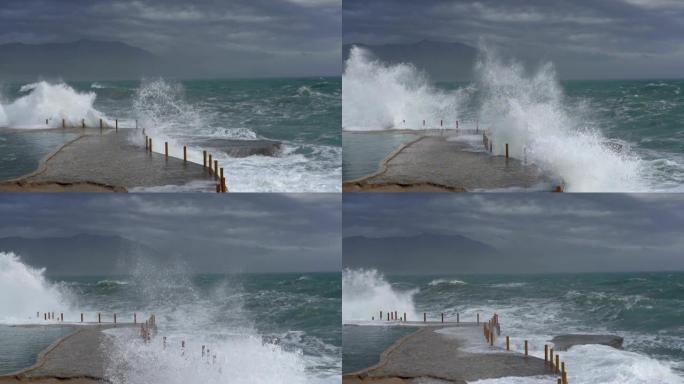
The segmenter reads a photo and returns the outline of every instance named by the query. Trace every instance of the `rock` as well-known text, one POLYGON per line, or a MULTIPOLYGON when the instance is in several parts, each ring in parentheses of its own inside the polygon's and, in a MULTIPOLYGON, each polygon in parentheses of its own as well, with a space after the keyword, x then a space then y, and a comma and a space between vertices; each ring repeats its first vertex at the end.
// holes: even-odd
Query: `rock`
POLYGON ((577 345, 597 344, 609 346, 618 349, 622 349, 623 338, 615 335, 602 335, 580 334, 570 334, 566 335, 560 335, 553 338, 554 350, 565 351, 571 347, 577 345))

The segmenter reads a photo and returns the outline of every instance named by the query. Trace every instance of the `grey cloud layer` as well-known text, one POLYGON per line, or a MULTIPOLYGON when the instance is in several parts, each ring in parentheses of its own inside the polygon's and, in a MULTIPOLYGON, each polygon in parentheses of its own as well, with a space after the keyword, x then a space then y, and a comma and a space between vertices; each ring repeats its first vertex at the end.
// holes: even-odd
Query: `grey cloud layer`
MULTIPOLYGON (((379 237, 394 236, 410 236, 422 233, 449 235, 460 234, 496 247, 501 253, 500 257, 518 258, 520 262, 519 272, 532 271, 543 272, 648 270, 684 270, 684 238, 680 235, 684 224, 684 196, 674 195, 545 195, 494 194, 451 196, 420 194, 412 196, 365 196, 353 195, 345 199, 343 226, 344 236, 362 235, 379 237)), ((454 254, 443 257, 455 257, 459 251, 454 248, 454 254)))
POLYGON ((605 0, 601 1, 579 0, 548 1, 542 0, 508 1, 487 0, 469 1, 447 1, 429 0, 417 2, 402 0, 380 0, 374 1, 350 0, 343 3, 343 42, 348 43, 385 43, 412 42, 423 39, 463 42, 476 46, 483 41, 525 62, 532 63, 542 60, 553 60, 563 77, 591 78, 608 77, 683 77, 684 73, 681 64, 684 60, 684 3, 678 1, 658 0, 605 0))
POLYGON ((187 195, 103 196, 81 194, 72 196, 58 196, 38 195, 5 196, 0 203, 0 237, 67 237, 75 234, 116 235, 141 243, 171 257, 180 257, 196 270, 207 272, 216 272, 240 270, 255 271, 299 271, 338 270, 341 262, 340 228, 341 218, 340 196, 331 194, 306 196, 265 194, 261 195, 236 195, 229 199, 187 195))
POLYGON ((197 75, 243 75, 258 74, 262 76, 295 75, 325 75, 338 74, 340 69, 341 0, 232 0, 228 1, 204 0, 190 2, 175 0, 122 0, 100 1, 72 0, 8 0, 3 2, 0 12, 0 43, 15 42, 33 43, 62 42, 80 39, 118 40, 150 51, 162 57, 182 63, 202 64, 205 72, 197 75))

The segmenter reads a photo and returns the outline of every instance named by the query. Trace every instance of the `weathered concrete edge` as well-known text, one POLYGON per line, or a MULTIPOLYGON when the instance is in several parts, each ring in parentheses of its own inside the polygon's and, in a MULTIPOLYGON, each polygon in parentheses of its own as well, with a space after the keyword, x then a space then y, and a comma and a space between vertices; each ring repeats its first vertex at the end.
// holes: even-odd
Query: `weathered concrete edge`
POLYGON ((49 353, 65 341, 78 333, 83 331, 83 328, 79 328, 74 331, 68 334, 59 338, 47 347, 38 353, 36 358, 36 362, 32 365, 26 368, 20 369, 20 370, 3 375, 0 375, 0 379, 5 378, 11 378, 23 375, 44 365, 46 357, 49 353))
POLYGON ((389 355, 396 349, 402 345, 410 338, 415 336, 420 333, 425 331, 434 329, 440 327, 434 326, 429 326, 427 327, 417 327, 416 326, 417 330, 404 336, 399 339, 384 351, 380 356, 379 362, 371 366, 355 372, 344 374, 342 376, 355 377, 366 377, 370 371, 380 368, 387 364, 387 360, 389 359, 389 355))
POLYGON ((42 173, 47 169, 47 162, 60 152, 66 147, 88 135, 81 133, 75 138, 63 144, 43 157, 39 162, 38 168, 33 171, 15 178, 3 181, 3 183, 7 183, 20 182, 24 180, 42 173))
POLYGON ((381 175, 387 171, 388 163, 400 153, 405 149, 423 139, 427 137, 427 135, 420 135, 418 138, 407 143, 402 144, 383 159, 382 159, 378 165, 378 170, 368 175, 358 178, 352 180, 344 181, 342 186, 349 185, 360 184, 371 185, 367 183, 370 178, 376 177, 381 175))

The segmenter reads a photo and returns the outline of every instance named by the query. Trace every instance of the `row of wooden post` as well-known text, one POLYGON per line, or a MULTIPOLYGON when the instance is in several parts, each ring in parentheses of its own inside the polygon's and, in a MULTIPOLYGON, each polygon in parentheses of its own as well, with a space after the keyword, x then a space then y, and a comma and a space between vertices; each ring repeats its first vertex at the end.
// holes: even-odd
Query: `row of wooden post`
MULTIPOLYGON (((64 323, 64 316, 61 312, 58 317, 55 316, 55 312, 43 312, 43 319, 47 321, 48 320, 56 320, 64 323)), ((97 313, 97 323, 102 323, 102 317, 101 313, 97 313)), ((113 324, 117 324, 117 315, 115 312, 113 315, 113 324)), ((137 322, 137 314, 133 312, 133 323, 136 324, 137 322)), ((84 314, 80 312, 80 322, 83 323, 84 321, 84 314)), ((40 312, 37 312, 37 318, 40 318, 40 312)))
MULTIPOLYGON (((101 117, 99 120, 99 127, 101 131, 105 128, 106 128, 106 121, 105 123, 101 117)), ((66 123, 66 119, 62 118, 62 122, 61 120, 63 130, 64 129, 67 128, 66 123)), ((85 119, 81 119, 81 128, 85 129, 86 127, 85 119)), ((118 119, 115 119, 115 126, 114 124, 115 131, 118 131, 119 123, 118 124, 118 119)), ((49 119, 45 119, 45 124, 48 125, 49 123, 49 119)), ((137 118, 135 121, 136 127, 137 130, 137 118)))
POLYGON ((141 323, 140 331, 140 335, 145 343, 147 343, 151 341, 152 332, 156 327, 156 318, 154 314, 153 314, 143 323, 141 323))
MULTIPOLYGON (((545 343, 544 348, 544 362, 546 367, 549 367, 552 373, 560 375, 556 384, 568 384, 565 362, 560 362, 560 355, 556 353, 555 356, 553 348, 549 348, 545 343)), ((484 325, 485 335, 486 340, 490 346, 494 346, 495 332, 493 331, 495 327, 499 330, 499 319, 496 313, 488 323, 484 325)), ((528 340, 524 340, 524 355, 525 357, 529 356, 529 345, 528 340)), ((506 351, 510 351, 510 337, 506 336, 505 346, 506 351)))
MULTIPOLYGON (((203 153, 203 168, 208 170, 211 175, 219 182, 216 185, 216 193, 224 193, 228 191, 224 174, 224 168, 218 166, 218 160, 214 160, 212 165, 212 155, 207 153, 206 149, 203 153), (208 156, 208 163, 207 160, 207 154, 208 156)), ((145 150, 151 154, 153 151, 153 143, 152 138, 144 134, 144 129, 143 134, 145 138, 145 150)), ((169 156, 169 149, 168 142, 164 142, 164 151, 165 159, 168 160, 169 156)), ((187 146, 183 145, 183 159, 184 163, 187 163, 187 146)))
MULTIPOLYGON (((404 312, 402 317, 399 317, 397 311, 390 311, 385 313, 386 317, 386 321, 395 321, 404 322, 408 321, 406 313, 404 312)), ((384 318, 382 309, 379 312, 379 319, 381 322, 384 318)), ((427 314, 425 311, 423 314, 423 323, 427 322, 427 314)), ((441 312, 441 323, 445 323, 445 314, 441 312)), ((460 323, 460 313, 456 313, 456 323, 460 323)), ((479 325, 479 312, 477 315, 477 322, 479 325)), ((374 316, 372 316, 372 320, 376 320, 374 316)))

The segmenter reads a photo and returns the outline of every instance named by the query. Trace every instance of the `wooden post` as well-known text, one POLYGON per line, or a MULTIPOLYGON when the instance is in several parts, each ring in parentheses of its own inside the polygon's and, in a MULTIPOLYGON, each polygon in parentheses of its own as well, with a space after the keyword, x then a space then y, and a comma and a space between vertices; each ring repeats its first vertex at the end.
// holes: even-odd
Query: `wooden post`
POLYGON ((444 323, 444 313, 441 313, 441 322, 444 323))
POLYGON ((524 342, 524 346, 525 356, 528 356, 528 340, 525 340, 524 342))
POLYGON ((507 160, 509 157, 509 147, 507 142, 505 145, 505 156, 507 160))
POLYGON ((506 336, 506 350, 509 351, 510 349, 510 340, 509 336, 506 336))
POLYGON ((215 178, 218 178, 218 160, 214 160, 214 172, 215 178))
POLYGON ((203 152, 203 167, 206 168, 207 158, 207 152, 205 149, 203 152))
POLYGON ((490 346, 493 346, 494 342, 494 337, 493 328, 490 328, 490 346))
POLYGON ((548 345, 545 344, 544 347, 544 358, 545 364, 548 364, 548 345))
POLYGON ((137 322, 137 316, 135 312, 133 315, 134 320, 134 324, 138 323, 137 322))
POLYGON ((85 119, 82 119, 82 128, 85 129, 86 127, 85 123, 85 119))
POLYGON ((138 121, 139 120, 135 119, 135 128, 138 129, 138 121))
POLYGON ((480 323, 479 314, 478 312, 477 314, 477 324, 479 324, 480 323))
POLYGON ((48 119, 45 119, 45 124, 48 125, 48 119))
POLYGON ((183 158, 184 162, 187 162, 187 146, 184 145, 183 148, 183 158))
POLYGON ((117 316, 115 312, 113 315, 113 321, 115 325, 117 322, 117 316))
POLYGON ((168 142, 165 142, 165 157, 167 161, 168 159, 168 142))
POLYGON ((567 373, 564 371, 563 371, 561 376, 562 380, 562 384, 568 384, 567 379, 567 373))
POLYGON ((83 316, 84 318, 83 313, 81 313, 80 316, 80 321, 82 324, 83 320, 83 316))
POLYGON ((213 155, 209 154, 208 166, 210 174, 212 173, 212 156, 213 155))
POLYGON ((101 323, 101 315, 102 314, 98 313, 98 323, 101 323))
POLYGON ((403 317, 403 321, 406 322, 407 321, 407 317, 405 312, 404 311, 403 317))
POLYGON ((379 312, 380 317, 379 315, 379 319, 381 320, 383 319, 383 313, 381 309, 379 312))
POLYGON ((559 354, 556 354, 555 357, 555 372, 558 373, 560 372, 559 367, 559 354))
POLYGON ((557 384, 562 384, 562 379, 560 378, 557 379, 557 384))
POLYGON ((115 119, 115 130, 118 131, 118 119, 115 119))
POLYGON ((221 182, 222 192, 225 193, 227 192, 226 180, 225 177, 221 177, 221 182))
POLYGON ((153 142, 151 136, 149 139, 149 150, 151 154, 153 151, 153 142))
POLYGON ((490 153, 493 153, 493 142, 490 141, 489 143, 489 147, 490 153))
POLYGON ((64 321, 63 318, 63 313, 60 313, 60 321, 63 322, 64 321))
POLYGON ((561 362, 561 376, 563 379, 563 383, 565 383, 566 372, 565 371, 565 362, 561 362))
POLYGON ((461 314, 457 313, 457 323, 461 322, 460 321, 460 315, 461 314))
POLYGON ((100 131, 101 130, 103 129, 103 122, 101 117, 99 120, 100 131))
POLYGON ((47 320, 47 315, 48 314, 44 313, 44 320, 47 320))
POLYGON ((390 319, 390 314, 388 311, 386 314, 387 321, 391 320, 390 319))
POLYGON ((146 134, 145 136, 145 149, 147 152, 148 148, 148 138, 146 134))
POLYGON ((394 311, 394 320, 397 320, 398 314, 398 312, 396 311, 394 311))
POLYGON ((426 322, 426 314, 424 311, 424 322, 426 322))
POLYGON ((550 366, 551 370, 553 370, 554 364, 554 352, 553 348, 550 348, 549 351, 549 358, 550 366))
POLYGON ((67 127, 65 125, 65 120, 63 117, 62 122, 62 128, 63 128, 67 127))

